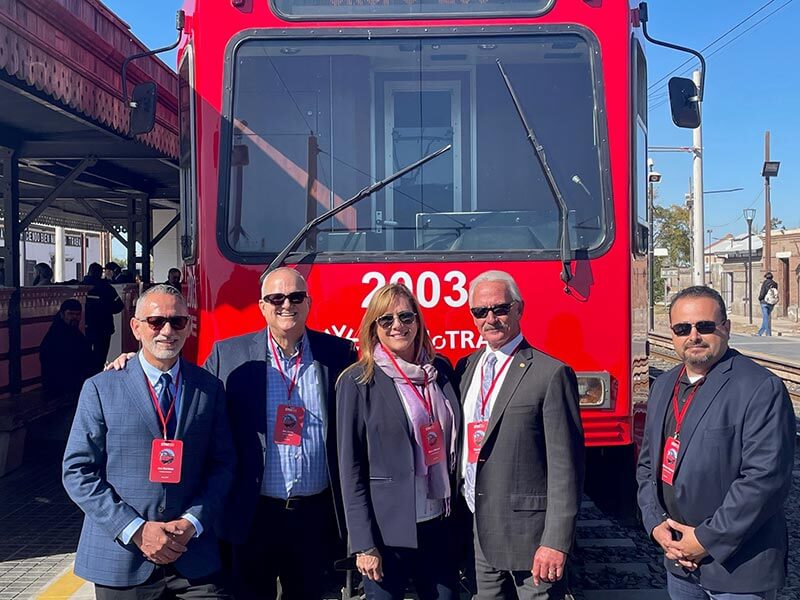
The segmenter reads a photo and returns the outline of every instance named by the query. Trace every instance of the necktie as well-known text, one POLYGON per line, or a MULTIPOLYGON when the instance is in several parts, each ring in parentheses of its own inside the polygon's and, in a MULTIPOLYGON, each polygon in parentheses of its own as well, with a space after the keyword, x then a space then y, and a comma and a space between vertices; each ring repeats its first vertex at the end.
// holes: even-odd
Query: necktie
MULTIPOLYGON (((159 405, 161 410, 162 416, 166 418, 169 410, 173 402, 173 396, 171 388, 172 382, 172 376, 168 373, 163 373, 160 378, 161 390, 159 396, 159 405)), ((175 413, 175 409, 173 409, 173 414, 169 416, 167 423, 167 435, 169 439, 174 439, 177 419, 175 413)))
MULTIPOLYGON (((476 400, 472 418, 472 422, 478 422, 484 420, 488 420, 488 415, 482 415, 482 401, 488 393, 494 378, 495 366, 497 359, 495 353, 488 353, 484 362, 481 383, 481 392, 479 396, 476 400)), ((475 493, 476 471, 476 463, 467 462, 464 477, 464 492, 467 503, 471 511, 475 513, 475 493)))

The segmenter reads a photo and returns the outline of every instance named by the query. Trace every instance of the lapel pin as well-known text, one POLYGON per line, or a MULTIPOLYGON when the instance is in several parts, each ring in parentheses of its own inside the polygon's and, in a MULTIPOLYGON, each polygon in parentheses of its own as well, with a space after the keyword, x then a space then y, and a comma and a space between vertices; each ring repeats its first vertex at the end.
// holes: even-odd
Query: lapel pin
POLYGON ((520 368, 524 368, 525 367, 525 363, 520 363, 519 366, 520 368))

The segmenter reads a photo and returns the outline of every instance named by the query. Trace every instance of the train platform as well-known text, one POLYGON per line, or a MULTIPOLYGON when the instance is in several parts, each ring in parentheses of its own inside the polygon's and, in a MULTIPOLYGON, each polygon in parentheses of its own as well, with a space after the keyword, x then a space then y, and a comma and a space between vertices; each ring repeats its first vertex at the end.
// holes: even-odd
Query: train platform
MULTIPOLYGON (((772 337, 756 335, 761 323, 760 310, 758 315, 754 314, 752 326, 746 316, 738 315, 728 315, 733 325, 730 346, 747 354, 756 354, 776 360, 800 366, 800 324, 793 319, 773 316, 772 323, 772 337)), ((656 313, 656 326, 654 330, 658 333, 669 334, 666 312, 656 313)))

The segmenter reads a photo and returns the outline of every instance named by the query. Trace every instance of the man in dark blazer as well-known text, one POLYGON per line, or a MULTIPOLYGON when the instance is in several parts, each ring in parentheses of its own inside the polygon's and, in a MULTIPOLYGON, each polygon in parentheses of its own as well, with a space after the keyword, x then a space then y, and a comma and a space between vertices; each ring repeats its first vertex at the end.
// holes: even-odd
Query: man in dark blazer
POLYGON ((268 327, 257 332, 216 342, 204 367, 224 382, 238 461, 235 482, 221 517, 222 537, 233 545, 233 574, 237 599, 277 597, 276 578, 280 580, 282 599, 290 600, 321 598, 324 590, 324 572, 332 566, 333 551, 343 547, 344 522, 337 462, 335 414, 335 383, 340 373, 357 359, 352 342, 305 328, 311 304, 304 278, 295 269, 279 268, 268 275, 262 284, 259 305, 268 327), (296 427, 302 413, 299 435, 288 435, 287 423, 296 427))
POLYGON ((86 514, 75 560, 75 574, 95 583, 98 599, 116 599, 185 597, 228 598, 219 582, 220 558, 213 523, 232 481, 235 456, 228 424, 223 388, 218 378, 178 357, 190 329, 186 303, 175 288, 157 285, 140 296, 131 326, 143 349, 120 371, 104 372, 89 379, 83 387, 64 457, 63 480, 67 492, 86 514))
POLYGON ((791 488, 796 420, 786 388, 779 378, 729 347, 730 324, 722 297, 710 287, 694 286, 679 292, 669 305, 674 348, 684 363, 659 377, 651 389, 643 442, 637 472, 639 505, 646 530, 664 551, 669 594, 673 599, 705 597, 709 594, 725 594, 725 598, 745 600, 772 599, 785 580, 787 554, 787 528, 783 506, 791 488))
POLYGON ((567 556, 572 549, 581 497, 584 467, 584 443, 575 373, 569 366, 531 347, 522 335, 520 321, 525 307, 517 285, 510 275, 501 271, 487 271, 471 282, 469 300, 474 322, 487 346, 459 362, 465 428, 462 462, 465 501, 474 515, 474 545, 478 600, 513 598, 526 599, 563 598, 566 592, 564 576, 567 556))

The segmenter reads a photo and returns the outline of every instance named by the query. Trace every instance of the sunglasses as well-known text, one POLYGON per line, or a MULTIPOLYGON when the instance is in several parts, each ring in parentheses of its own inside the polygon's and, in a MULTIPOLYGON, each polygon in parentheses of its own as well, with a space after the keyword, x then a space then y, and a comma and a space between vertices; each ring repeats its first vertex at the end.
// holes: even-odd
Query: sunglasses
POLYGON ((490 311, 496 316, 505 316, 509 314, 512 305, 516 303, 516 300, 509 303, 503 303, 490 306, 471 307, 470 310, 471 314, 476 318, 481 319, 486 318, 490 311))
POLYGON ((417 315, 411 311, 402 311, 395 315, 391 314, 382 315, 376 319, 376 323, 385 330, 389 330, 393 325, 396 317, 402 325, 410 325, 415 322, 417 315))
POLYGON ((282 306, 287 298, 291 304, 299 304, 306 300, 308 296, 306 291, 296 291, 288 294, 276 293, 266 295, 261 299, 265 302, 276 306, 282 306))
POLYGON ((714 333, 719 325, 715 321, 707 320, 695 322, 694 324, 686 322, 676 323, 670 327, 674 334, 679 337, 687 337, 691 332, 693 326, 699 334, 705 335, 714 333))
POLYGON ((160 316, 151 316, 142 319, 136 318, 137 321, 146 322, 152 330, 159 331, 168 323, 170 324, 171 328, 178 331, 184 329, 187 325, 189 321, 189 316, 183 316, 166 317, 160 316))

